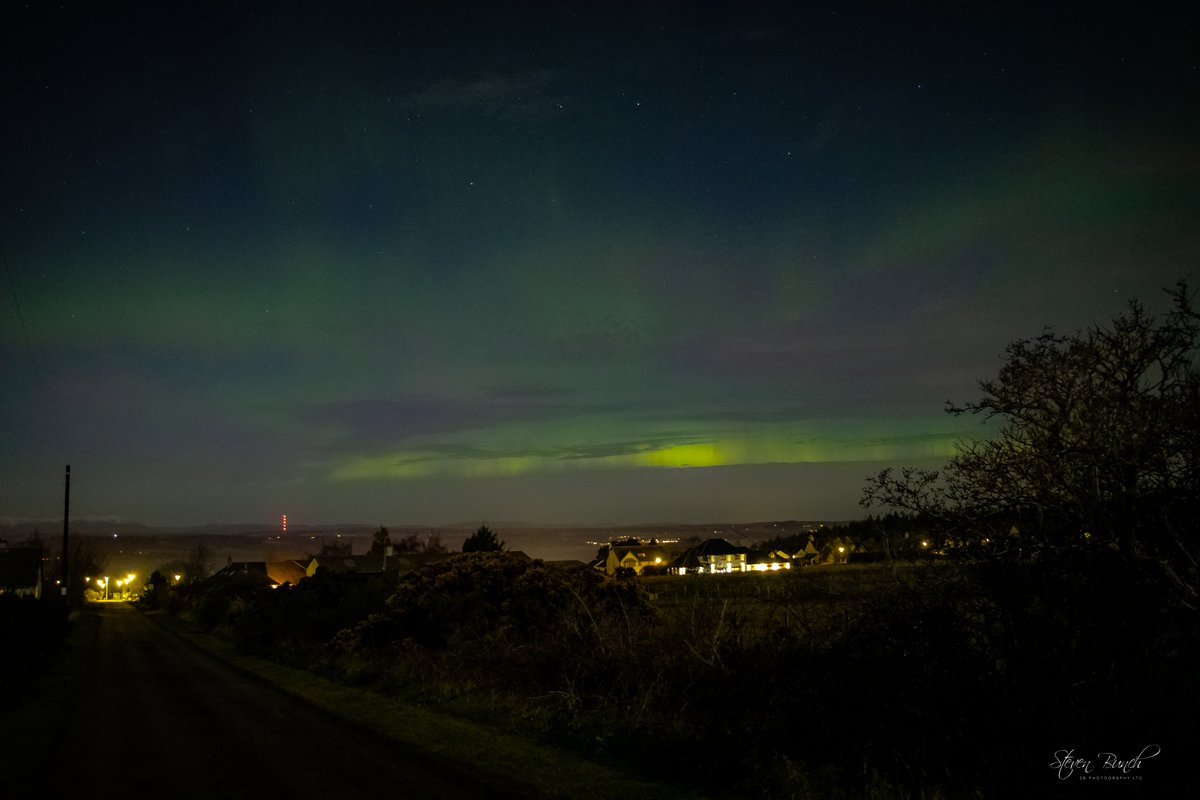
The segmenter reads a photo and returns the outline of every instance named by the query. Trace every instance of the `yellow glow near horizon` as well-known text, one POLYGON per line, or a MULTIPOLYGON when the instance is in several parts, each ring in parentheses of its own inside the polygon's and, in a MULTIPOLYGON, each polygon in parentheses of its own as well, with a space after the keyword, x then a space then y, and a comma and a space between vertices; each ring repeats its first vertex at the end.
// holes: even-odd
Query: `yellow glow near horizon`
POLYGON ((639 454, 635 457, 639 466, 666 467, 671 468, 717 466, 728 463, 722 454, 719 446, 714 443, 704 443, 702 444, 684 444, 671 446, 639 454))

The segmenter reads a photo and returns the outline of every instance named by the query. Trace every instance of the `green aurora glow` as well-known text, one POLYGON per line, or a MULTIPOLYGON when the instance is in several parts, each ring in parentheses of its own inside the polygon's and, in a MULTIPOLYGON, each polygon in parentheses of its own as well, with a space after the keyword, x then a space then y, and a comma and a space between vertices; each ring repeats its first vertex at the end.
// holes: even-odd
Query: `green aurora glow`
POLYGON ((0 210, 7 276, 0 312, 0 440, 5 442, 0 517, 53 517, 61 463, 78 465, 78 513, 171 522, 274 518, 284 510, 316 522, 366 518, 430 522, 502 515, 535 521, 855 516, 856 481, 889 463, 935 463, 987 427, 941 413, 943 401, 971 399, 978 379, 993 374, 1008 340, 1110 318, 1130 296, 1147 299, 1196 268, 1200 196, 1195 49, 1165 20, 1099 20, 1089 34, 1048 42, 1016 20, 963 21, 957 38, 912 38, 906 14, 882 11, 875 26, 778 10, 650 21, 630 13, 590 11, 589 24, 546 18, 517 26, 502 8, 462 20, 412 8, 324 18, 148 14, 135 33, 101 17, 28 9, 14 14, 5 101, 12 114, 3 159, 9 187, 0 210))

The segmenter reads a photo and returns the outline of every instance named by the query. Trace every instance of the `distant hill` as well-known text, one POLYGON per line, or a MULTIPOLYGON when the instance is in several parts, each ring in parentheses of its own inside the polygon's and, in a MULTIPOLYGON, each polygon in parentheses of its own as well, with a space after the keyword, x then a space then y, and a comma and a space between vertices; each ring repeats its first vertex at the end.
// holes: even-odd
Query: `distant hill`
MULTIPOLYGON (((739 523, 678 524, 664 523, 612 526, 546 524, 512 521, 461 522, 443 525, 405 525, 385 524, 393 538, 411 534, 421 536, 445 533, 444 545, 454 548, 458 540, 485 524, 502 536, 535 535, 584 535, 595 541, 632 537, 668 539, 707 538, 718 537, 737 542, 749 540, 759 541, 815 529, 843 525, 843 521, 788 520, 739 523)), ((213 523, 191 526, 151 526, 133 521, 109 519, 71 519, 70 534, 88 537, 117 535, 131 537, 146 536, 235 537, 275 538, 282 535, 277 525, 269 523, 213 523)), ((37 537, 49 543, 62 535, 62 519, 0 522, 0 539, 12 543, 37 537)), ((330 525, 290 525, 285 538, 296 539, 337 534, 350 538, 371 537, 380 525, 359 522, 330 525)))

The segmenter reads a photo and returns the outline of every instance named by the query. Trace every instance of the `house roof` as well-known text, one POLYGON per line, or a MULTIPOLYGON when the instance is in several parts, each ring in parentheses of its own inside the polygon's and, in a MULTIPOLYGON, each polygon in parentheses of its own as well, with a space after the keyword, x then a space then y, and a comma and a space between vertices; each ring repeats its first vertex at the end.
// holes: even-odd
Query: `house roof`
POLYGON ((716 556, 744 554, 749 552, 749 548, 734 545, 723 539, 717 538, 713 538, 705 541, 696 548, 698 556, 716 556))
POLYGON ((268 579, 268 571, 266 562, 239 562, 229 561, 227 565, 215 573, 212 578, 229 578, 240 575, 251 575, 265 579, 268 579))
POLYGON ((706 563, 708 559, 719 556, 745 554, 750 552, 748 548, 733 545, 722 538, 709 539, 697 546, 688 549, 678 558, 671 562, 670 566, 674 568, 684 567, 690 569, 694 569, 706 563))
POLYGON ((673 568, 681 568, 694 569, 700 566, 700 562, 696 546, 688 549, 674 561, 669 565, 673 568))
POLYGON ((747 555, 747 561, 753 563, 765 563, 791 561, 794 557, 782 551, 760 551, 750 550, 747 555))
POLYGON ((366 554, 357 556, 349 555, 324 555, 314 556, 310 561, 308 566, 311 571, 323 567, 336 572, 353 572, 359 574, 381 574, 386 570, 390 572, 413 568, 416 560, 409 554, 388 556, 366 554))
POLYGON ((300 562, 293 560, 266 562, 266 571, 269 578, 278 585, 288 583, 294 586, 307 576, 305 565, 300 562))
MULTIPOLYGON (((361 556, 357 557, 349 555, 334 555, 325 554, 313 557, 308 568, 322 568, 337 572, 360 572, 358 559, 363 558, 373 559, 377 562, 381 562, 382 557, 361 556)), ((367 564, 368 568, 361 571, 380 571, 370 569, 367 564)))
POLYGON ((639 545, 616 545, 612 547, 612 551, 618 560, 622 560, 631 555, 640 562, 651 561, 657 557, 665 561, 669 560, 669 554, 665 548, 655 545, 637 544, 639 545))

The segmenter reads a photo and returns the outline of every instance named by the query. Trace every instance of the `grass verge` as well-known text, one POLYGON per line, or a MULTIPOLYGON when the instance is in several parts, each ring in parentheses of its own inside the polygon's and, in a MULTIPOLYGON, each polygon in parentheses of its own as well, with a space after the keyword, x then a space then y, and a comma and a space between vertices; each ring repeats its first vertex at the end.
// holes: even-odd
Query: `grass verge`
POLYGON ((0 772, 4 777, 0 789, 0 798, 26 798, 37 796, 40 772, 50 761, 55 742, 73 704, 77 701, 88 673, 88 669, 96 650, 96 639, 101 620, 85 611, 71 615, 69 629, 60 651, 47 659, 47 663, 32 682, 18 687, 4 687, 19 699, 6 707, 0 720, 0 772))
POLYGON ((654 797, 663 800, 704 800, 704 796, 692 791, 644 780, 563 750, 555 749, 475 722, 464 720, 380 695, 369 690, 347 686, 304 671, 240 653, 232 644, 212 634, 200 632, 185 621, 162 612, 147 612, 151 619, 216 659, 326 711, 375 731, 413 750, 421 752, 451 767, 469 768, 473 773, 486 775, 482 782, 511 793, 519 789, 520 796, 556 800, 626 800, 633 797, 654 797))

